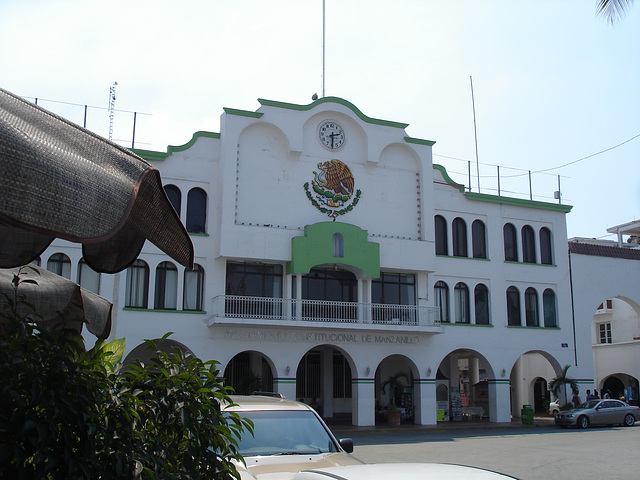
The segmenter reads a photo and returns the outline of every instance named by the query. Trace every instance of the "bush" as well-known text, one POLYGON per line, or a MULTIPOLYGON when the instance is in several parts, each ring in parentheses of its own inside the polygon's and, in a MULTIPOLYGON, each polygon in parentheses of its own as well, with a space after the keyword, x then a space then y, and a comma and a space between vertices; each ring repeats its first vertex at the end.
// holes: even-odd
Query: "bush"
MULTIPOLYGON (((149 348, 154 349, 157 356, 149 366, 138 363, 119 372, 116 365, 120 357, 113 350, 122 350, 123 341, 110 344, 99 341, 88 352, 78 332, 62 328, 47 330, 38 326, 36 313, 18 316, 16 306, 25 300, 17 295, 1 299, 0 328, 0 478, 22 479, 163 478, 181 479, 206 477, 225 480, 239 477, 233 461, 243 461, 237 450, 237 442, 244 430, 251 431, 252 425, 235 414, 222 413, 222 405, 230 403, 229 390, 218 379, 217 362, 186 357, 179 349, 170 354, 159 351, 156 345, 149 341, 149 348)), ((14 279, 16 293, 21 281, 14 279)))

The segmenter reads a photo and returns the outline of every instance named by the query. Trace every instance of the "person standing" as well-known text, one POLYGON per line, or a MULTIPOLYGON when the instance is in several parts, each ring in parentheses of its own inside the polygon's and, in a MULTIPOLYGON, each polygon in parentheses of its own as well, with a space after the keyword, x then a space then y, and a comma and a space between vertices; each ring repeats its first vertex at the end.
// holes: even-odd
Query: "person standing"
POLYGON ((579 395, 579 391, 577 390, 575 390, 572 398, 572 402, 575 408, 579 407, 581 404, 582 403, 579 395))

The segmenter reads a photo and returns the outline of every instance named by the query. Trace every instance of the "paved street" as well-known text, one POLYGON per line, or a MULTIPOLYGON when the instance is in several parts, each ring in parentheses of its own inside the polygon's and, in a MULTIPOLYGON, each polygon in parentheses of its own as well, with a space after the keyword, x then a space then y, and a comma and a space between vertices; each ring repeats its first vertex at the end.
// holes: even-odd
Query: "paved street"
POLYGON ((440 427, 431 429, 407 428, 396 430, 383 429, 364 431, 335 431, 338 437, 351 436, 356 444, 354 455, 368 463, 379 462, 386 463, 409 462, 414 461, 452 463, 477 466, 505 473, 524 480, 553 479, 567 479, 640 478, 640 456, 638 450, 640 443, 640 423, 633 427, 601 427, 584 430, 560 429, 547 422, 543 425, 525 426, 515 424, 496 428, 488 423, 485 429, 479 425, 459 428, 440 427))

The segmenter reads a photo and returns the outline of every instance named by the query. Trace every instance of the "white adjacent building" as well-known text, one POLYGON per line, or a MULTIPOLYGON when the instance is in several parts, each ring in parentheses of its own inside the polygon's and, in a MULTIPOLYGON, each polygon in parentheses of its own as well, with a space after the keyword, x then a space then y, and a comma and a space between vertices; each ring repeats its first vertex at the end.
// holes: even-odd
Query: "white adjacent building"
MULTIPOLYGON (((452 181, 443 167, 432 163, 432 141, 408 137, 405 124, 369 117, 346 100, 328 96, 305 106, 262 100, 257 111, 224 109, 220 133, 196 132, 186 145, 168 147, 167 152, 135 151, 160 169, 167 194, 190 232, 195 250, 195 269, 186 271, 148 242, 138 260, 125 273, 99 276, 82 265, 79 248, 58 240, 42 255, 42 264, 58 269, 115 302, 111 338, 127 338, 127 359, 144 356, 144 339, 155 339, 174 331, 166 345, 175 345, 203 359, 219 360, 224 379, 241 393, 268 389, 312 404, 327 418, 341 418, 363 427, 384 420, 386 405, 397 402, 405 422, 424 424, 477 416, 500 423, 519 415, 523 403, 545 412, 548 400, 547 383, 566 366, 584 388, 596 387, 591 356, 591 321, 598 305, 585 306, 573 295, 565 217, 571 206, 475 193, 452 181), (394 377, 404 385, 391 400, 394 377)), ((597 290, 603 285, 594 282, 584 293, 601 302, 616 295, 597 290)))

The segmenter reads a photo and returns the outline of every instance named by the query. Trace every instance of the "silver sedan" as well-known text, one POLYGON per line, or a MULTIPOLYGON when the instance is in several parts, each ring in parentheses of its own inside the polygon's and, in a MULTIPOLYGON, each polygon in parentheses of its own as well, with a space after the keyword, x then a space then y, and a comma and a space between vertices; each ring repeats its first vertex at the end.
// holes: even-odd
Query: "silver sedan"
POLYGON ((555 424, 562 427, 573 426, 582 428, 586 428, 590 425, 607 425, 620 424, 626 426, 633 426, 636 421, 640 420, 640 407, 631 406, 619 400, 609 399, 597 399, 587 401, 578 407, 573 409, 558 412, 555 417, 555 424))

